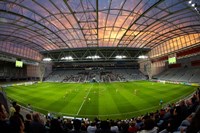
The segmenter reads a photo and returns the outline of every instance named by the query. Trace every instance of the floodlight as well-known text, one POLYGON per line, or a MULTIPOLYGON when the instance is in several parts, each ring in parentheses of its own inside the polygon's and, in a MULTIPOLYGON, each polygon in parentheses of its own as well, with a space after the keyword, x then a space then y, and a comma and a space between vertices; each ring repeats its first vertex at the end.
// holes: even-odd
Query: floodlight
POLYGON ((92 56, 88 56, 85 58, 90 59, 97 59, 102 58, 100 56, 96 55, 92 56))
POLYGON ((192 2, 192 0, 188 1, 189 4, 193 3, 192 2))
POLYGON ((196 7, 196 3, 194 3, 190 5, 193 7, 196 7))
POLYGON ((51 61, 53 59, 49 58, 44 58, 43 61, 51 61))
POLYGON ((147 59, 148 57, 149 56, 141 55, 137 58, 142 59, 147 59))
POLYGON ((67 57, 62 57, 61 60, 65 60, 72 61, 73 59, 73 57, 71 56, 65 56, 67 57))
POLYGON ((122 55, 118 55, 114 57, 117 59, 127 58, 125 57, 127 56, 122 55))

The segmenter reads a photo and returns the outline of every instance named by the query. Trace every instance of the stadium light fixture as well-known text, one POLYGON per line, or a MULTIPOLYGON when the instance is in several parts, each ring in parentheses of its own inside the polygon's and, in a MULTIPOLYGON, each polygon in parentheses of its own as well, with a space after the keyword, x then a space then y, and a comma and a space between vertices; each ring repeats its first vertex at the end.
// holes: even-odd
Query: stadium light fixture
POLYGON ((193 3, 191 5, 192 7, 196 7, 194 6, 197 4, 193 3))
POLYGON ((43 61, 51 61, 53 59, 49 58, 44 58, 43 61))
POLYGON ((196 11, 200 16, 200 12, 197 7, 197 3, 193 3, 192 0, 190 0, 187 2, 191 5, 190 6, 194 8, 195 11, 196 9, 196 11))
POLYGON ((72 61, 73 59, 73 57, 71 56, 65 56, 67 57, 62 57, 61 60, 63 60, 72 61))
POLYGON ((148 57, 149 56, 141 55, 137 58, 142 59, 147 59, 148 57))
POLYGON ((97 59, 102 58, 100 56, 96 55, 92 56, 88 56, 85 58, 90 59, 97 59))
POLYGON ((122 55, 118 55, 114 57, 117 59, 122 59, 127 57, 123 55, 122 55))

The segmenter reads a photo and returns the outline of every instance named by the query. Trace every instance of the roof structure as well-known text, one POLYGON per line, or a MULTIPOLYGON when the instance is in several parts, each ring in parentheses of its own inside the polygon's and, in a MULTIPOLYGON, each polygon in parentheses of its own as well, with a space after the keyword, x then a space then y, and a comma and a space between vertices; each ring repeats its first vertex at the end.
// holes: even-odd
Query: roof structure
MULTIPOLYGON (((57 53, 56 57, 69 54, 80 61, 84 56, 85 51, 91 54, 91 50, 101 51, 106 60, 110 58, 108 57, 117 53, 106 55, 104 52, 106 48, 116 51, 122 55, 123 51, 126 56, 130 56, 134 58, 141 53, 143 54, 152 49, 168 41, 181 36, 200 33, 200 14, 199 10, 200 4, 200 0, 195 0, 191 1, 187 0, 0 0, 0 48, 8 53, 17 54, 21 52, 25 54, 19 56, 25 56, 31 53, 36 56, 38 53, 42 55, 54 55, 57 53), (132 55, 130 50, 137 50, 136 54, 132 55), (77 55, 75 51, 83 51, 83 54, 77 55)), ((39 60, 41 56, 32 59, 39 60)))

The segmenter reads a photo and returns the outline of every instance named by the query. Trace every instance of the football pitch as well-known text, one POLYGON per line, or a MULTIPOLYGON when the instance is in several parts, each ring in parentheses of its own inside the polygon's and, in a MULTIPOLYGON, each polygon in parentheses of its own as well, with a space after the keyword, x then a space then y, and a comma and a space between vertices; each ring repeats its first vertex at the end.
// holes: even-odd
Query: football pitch
POLYGON ((48 83, 46 82, 29 85, 14 86, 6 88, 5 91, 9 98, 16 101, 20 104, 27 106, 29 103, 33 109, 42 113, 47 114, 48 112, 57 114, 57 115, 78 117, 79 118, 88 118, 92 119, 96 117, 103 119, 123 119, 130 118, 150 112, 155 111, 163 106, 168 103, 172 103, 177 101, 193 93, 196 89, 196 87, 188 86, 184 85, 170 84, 166 84, 154 82, 144 81, 136 81, 134 82, 127 82, 105 83, 48 83), (163 101, 163 105, 159 105, 161 98, 163 101))

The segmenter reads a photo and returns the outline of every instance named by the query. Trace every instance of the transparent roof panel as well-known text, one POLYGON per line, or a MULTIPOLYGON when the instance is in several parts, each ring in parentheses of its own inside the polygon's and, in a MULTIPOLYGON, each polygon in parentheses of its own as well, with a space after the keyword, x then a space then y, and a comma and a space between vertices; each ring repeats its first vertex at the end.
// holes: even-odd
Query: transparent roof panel
POLYGON ((40 52, 45 51, 57 50, 75 48, 80 48, 101 47, 148 48, 152 49, 159 45, 161 45, 168 41, 181 36, 193 34, 200 32, 200 0, 192 0, 196 7, 192 7, 187 0, 68 0, 64 1, 58 0, 6 0, 4 1, 0 1, 0 41, 10 42, 20 46, 31 48, 40 52))

